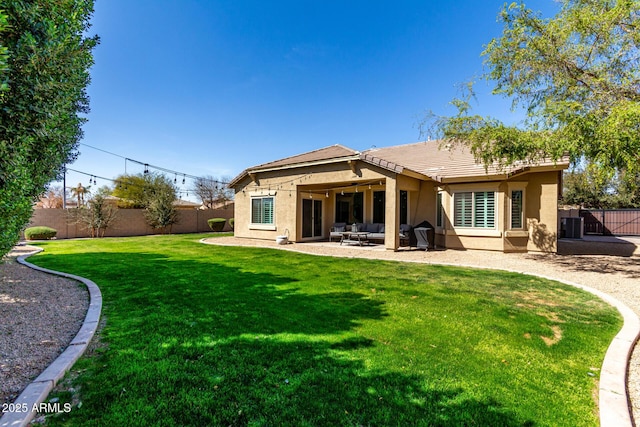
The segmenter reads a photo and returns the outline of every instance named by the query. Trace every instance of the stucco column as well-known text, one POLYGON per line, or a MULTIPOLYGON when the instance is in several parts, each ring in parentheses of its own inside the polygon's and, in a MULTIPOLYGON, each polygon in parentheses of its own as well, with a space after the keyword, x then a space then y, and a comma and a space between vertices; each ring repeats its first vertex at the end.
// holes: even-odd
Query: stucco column
POLYGON ((391 179, 387 178, 386 182, 385 197, 386 201, 385 210, 385 249, 396 251, 399 247, 399 223, 398 219, 399 215, 399 192, 396 179, 391 179))

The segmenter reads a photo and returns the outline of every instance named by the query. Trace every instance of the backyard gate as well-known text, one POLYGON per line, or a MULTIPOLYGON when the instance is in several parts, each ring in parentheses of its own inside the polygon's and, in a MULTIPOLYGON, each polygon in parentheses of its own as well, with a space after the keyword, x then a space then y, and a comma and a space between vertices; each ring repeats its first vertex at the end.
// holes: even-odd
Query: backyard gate
POLYGON ((640 235, 640 209, 618 209, 614 210, 604 209, 595 209, 591 210, 579 210, 580 217, 584 218, 584 234, 609 235, 618 235, 622 236, 627 235, 640 235))

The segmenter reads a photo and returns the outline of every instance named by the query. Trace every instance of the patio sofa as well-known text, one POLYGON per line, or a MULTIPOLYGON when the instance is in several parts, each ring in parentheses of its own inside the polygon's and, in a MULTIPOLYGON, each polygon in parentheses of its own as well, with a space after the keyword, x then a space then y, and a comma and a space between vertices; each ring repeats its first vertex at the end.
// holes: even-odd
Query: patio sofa
MULTIPOLYGON (((368 232, 367 239, 368 240, 384 241, 385 235, 385 223, 355 223, 356 231, 361 232, 368 232)), ((353 225, 350 227, 353 228, 353 225)))
MULTIPOLYGON (((334 237, 338 240, 342 237, 342 233, 346 231, 365 231, 368 233, 367 240, 384 241, 384 236, 385 226, 383 222, 365 223, 348 224, 345 222, 336 222, 331 228, 329 236, 329 241, 332 241, 334 237), (352 230, 355 224, 356 229, 352 230)), ((408 240, 408 235, 412 228, 410 225, 402 224, 400 227, 400 240, 403 241, 408 240)))

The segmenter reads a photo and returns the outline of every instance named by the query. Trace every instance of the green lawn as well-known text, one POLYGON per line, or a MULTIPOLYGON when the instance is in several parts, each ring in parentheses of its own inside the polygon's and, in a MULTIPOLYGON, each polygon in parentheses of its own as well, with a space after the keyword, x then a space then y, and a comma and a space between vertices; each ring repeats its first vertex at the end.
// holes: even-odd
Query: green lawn
MULTIPOLYGON (((616 311, 590 294, 554 282, 512 273, 367 260, 320 257, 269 249, 209 246, 198 243, 203 234, 47 242, 44 253, 30 258, 34 264, 91 278, 103 290, 105 327, 100 334, 101 346, 75 364, 74 397, 83 403, 68 414, 49 418, 49 425, 121 425, 384 426, 390 425, 491 426, 597 426, 597 379, 606 348, 622 323, 616 311)), ((60 392, 62 402, 71 401, 72 392, 60 392)))

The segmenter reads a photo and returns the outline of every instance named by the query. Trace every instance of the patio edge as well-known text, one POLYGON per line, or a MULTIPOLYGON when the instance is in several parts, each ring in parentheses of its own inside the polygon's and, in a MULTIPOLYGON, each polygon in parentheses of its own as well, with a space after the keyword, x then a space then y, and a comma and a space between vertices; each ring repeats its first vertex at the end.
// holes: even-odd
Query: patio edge
POLYGON ((0 419, 0 427, 20 427, 27 426, 36 414, 32 409, 39 406, 46 398, 58 382, 82 355, 88 346, 98 327, 102 305, 102 296, 99 287, 91 280, 78 276, 39 267, 26 261, 28 257, 44 250, 41 248, 36 248, 33 252, 17 257, 17 262, 35 270, 71 279, 82 283, 86 286, 89 293, 89 306, 82 325, 76 335, 66 348, 37 378, 28 385, 13 403, 19 408, 28 410, 19 412, 7 412, 0 419))

